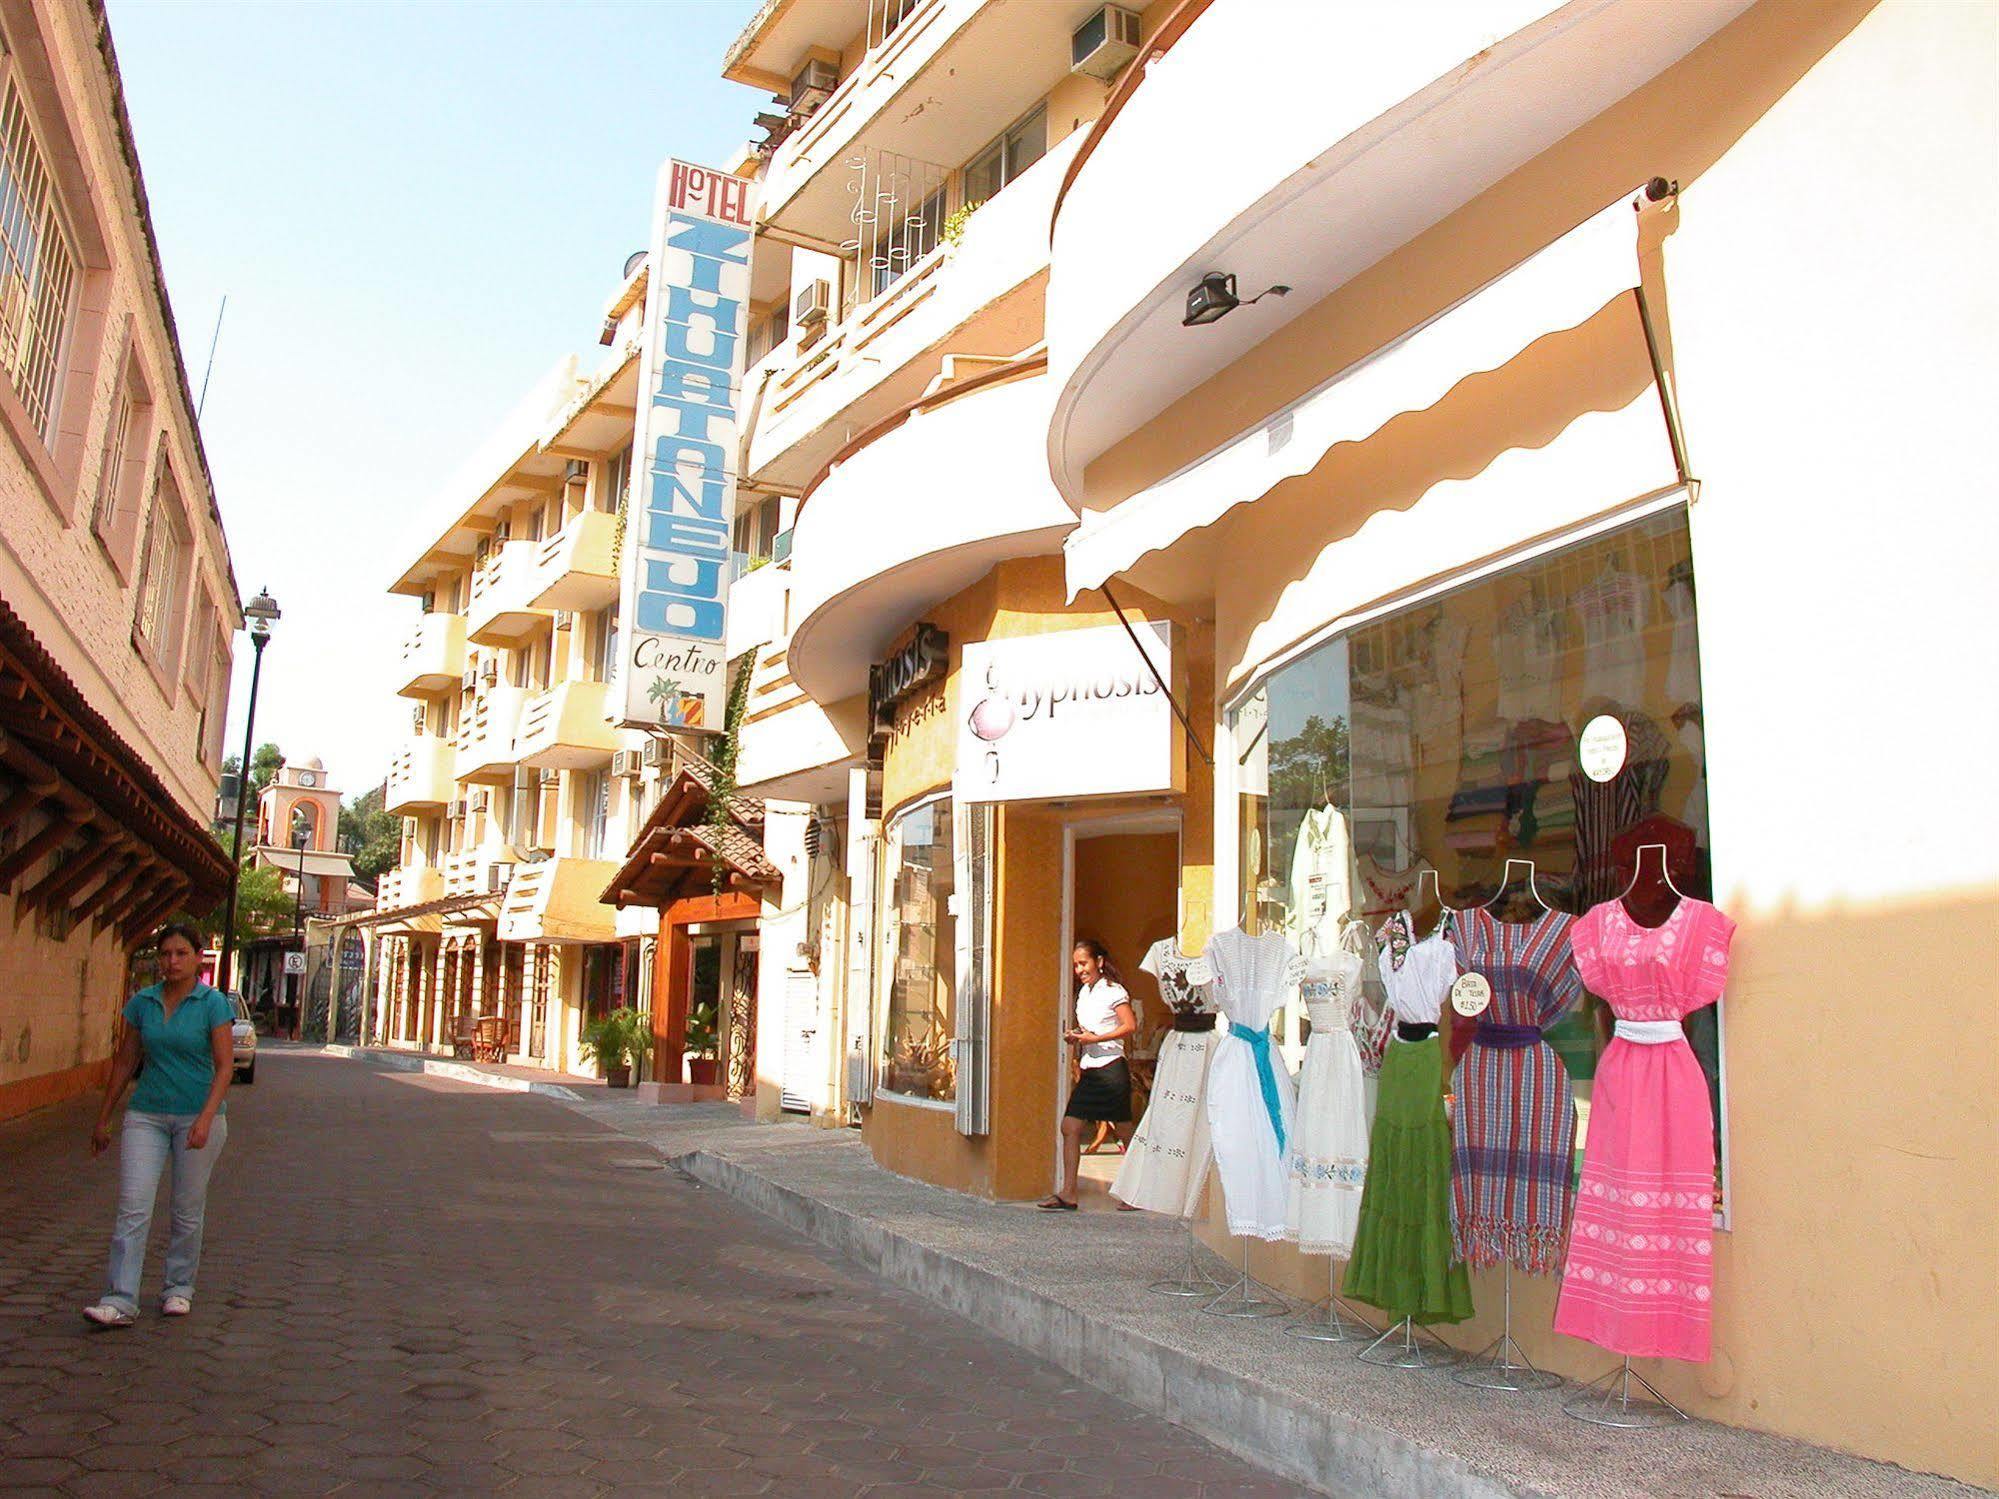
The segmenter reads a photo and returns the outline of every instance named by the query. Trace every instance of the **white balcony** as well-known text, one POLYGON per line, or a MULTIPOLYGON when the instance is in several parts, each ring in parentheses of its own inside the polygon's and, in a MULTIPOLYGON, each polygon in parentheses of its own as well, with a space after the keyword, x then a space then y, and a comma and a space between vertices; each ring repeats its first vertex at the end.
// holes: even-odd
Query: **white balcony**
POLYGON ((479 895, 500 895, 508 889, 511 875, 523 866, 516 864, 510 854, 490 846, 483 846, 446 857, 443 874, 444 894, 451 897, 479 895))
POLYGON ((527 634, 550 616, 551 611, 533 604, 539 575, 541 543, 516 538, 492 547, 486 563, 473 572, 466 621, 466 639, 481 645, 507 645, 527 634))
POLYGON ((405 815, 442 809, 456 795, 452 741, 442 736, 418 735, 405 741, 392 758, 386 782, 384 810, 390 814, 405 815))
POLYGON ((398 695, 426 697, 456 689, 465 666, 466 650, 466 621, 462 615, 436 612, 423 614, 403 645, 396 677, 398 695))
POLYGON ((522 709, 514 740, 514 757, 520 764, 546 769, 585 769, 605 764, 624 743, 623 734, 609 723, 606 716, 608 687, 606 683, 570 681, 530 698, 522 709))
POLYGON ((527 603, 535 610, 596 611, 617 600, 620 580, 614 554, 618 518, 613 513, 593 510, 582 512, 536 546, 534 574, 527 588, 527 603))
POLYGON ((572 858, 557 858, 515 866, 500 909, 498 936, 502 941, 610 942, 617 938, 614 910, 599 898, 619 870, 618 862, 572 858))
POLYGON ((1748 7, 1749 0, 1573 0, 1442 0, 1415 6, 1298 5, 1294 0, 1232 0, 1202 14, 1148 72, 1096 144, 1060 207, 1046 310, 1051 374, 1060 389, 1049 434, 1049 462, 1059 490, 1080 507, 1088 465, 1318 303, 1664 70, 1748 7), (1182 327, 1186 295, 1205 272, 1233 273, 1244 298, 1280 283, 1292 293, 1236 310, 1209 326, 1182 327))
POLYGON ((748 471, 760 480, 803 487, 850 437, 923 393, 941 372, 945 356, 957 356, 955 374, 962 379, 1040 342, 1049 251, 1048 226, 1057 188, 1082 137, 1080 131, 1065 140, 969 217, 961 244, 938 246, 806 351, 786 344, 765 387, 748 445, 748 471))
POLYGON ((736 772, 740 789, 753 796, 818 804, 844 798, 849 768, 866 763, 867 737, 866 695, 860 693, 832 705, 822 705, 806 693, 791 674, 784 641, 757 651, 740 734, 736 772))
POLYGON ((1053 389, 1044 375, 989 386, 919 412, 840 463, 800 506, 791 558, 794 626, 787 653, 790 675, 809 696, 827 705, 866 691, 868 665, 882 656, 891 640, 926 609, 973 583, 1001 560, 1056 553, 1075 519, 1049 482, 1042 443, 1053 389))
POLYGON ((410 865, 382 874, 378 888, 378 911, 385 912, 404 909, 440 899, 445 895, 445 878, 443 870, 434 866, 410 865))
POLYGON ((511 780, 516 760, 515 735, 528 695, 524 689, 510 686, 485 687, 459 728, 453 774, 457 780, 511 780))

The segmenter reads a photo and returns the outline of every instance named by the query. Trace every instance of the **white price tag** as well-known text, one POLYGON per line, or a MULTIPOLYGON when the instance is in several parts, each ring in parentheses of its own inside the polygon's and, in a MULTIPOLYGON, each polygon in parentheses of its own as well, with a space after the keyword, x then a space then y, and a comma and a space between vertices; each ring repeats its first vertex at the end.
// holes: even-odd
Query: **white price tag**
POLYGON ((1451 992, 1451 1002, 1454 1010, 1462 1016, 1471 1017, 1479 1015, 1489 1007, 1491 1000, 1491 984, 1481 973, 1472 972, 1463 974, 1454 982, 1451 992))
POLYGON ((1626 730, 1620 719, 1606 714, 1595 717, 1586 724, 1579 737, 1577 758, 1584 773, 1590 780, 1601 783, 1611 781, 1624 766, 1628 750, 1626 730))

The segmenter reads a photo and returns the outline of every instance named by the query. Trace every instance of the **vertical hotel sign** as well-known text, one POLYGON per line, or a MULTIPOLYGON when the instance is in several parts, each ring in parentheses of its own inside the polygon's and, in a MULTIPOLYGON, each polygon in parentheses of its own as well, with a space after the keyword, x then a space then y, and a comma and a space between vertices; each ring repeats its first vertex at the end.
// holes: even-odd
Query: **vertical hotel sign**
POLYGON ((731 557, 752 236, 748 180, 671 159, 661 169, 651 252, 636 425, 635 486, 624 530, 620 621, 625 646, 620 722, 627 726, 721 732, 726 700, 725 621, 731 557))

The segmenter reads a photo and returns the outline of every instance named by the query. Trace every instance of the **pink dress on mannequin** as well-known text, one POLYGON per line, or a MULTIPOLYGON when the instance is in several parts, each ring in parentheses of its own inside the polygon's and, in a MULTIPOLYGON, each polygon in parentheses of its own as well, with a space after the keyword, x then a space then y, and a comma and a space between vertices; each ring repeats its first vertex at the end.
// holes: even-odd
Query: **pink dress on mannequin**
POLYGON ((1576 964, 1589 990, 1604 999, 1617 1017, 1617 1029, 1596 1070, 1581 1182, 1578 1191, 1554 1329, 1627 1356, 1705 1361, 1710 1353, 1715 1155, 1712 1113, 1706 1080, 1680 1028, 1683 1017, 1721 997, 1735 924, 1711 904, 1685 898, 1656 929, 1639 925, 1618 900, 1599 904, 1574 923, 1570 936, 1576 964))

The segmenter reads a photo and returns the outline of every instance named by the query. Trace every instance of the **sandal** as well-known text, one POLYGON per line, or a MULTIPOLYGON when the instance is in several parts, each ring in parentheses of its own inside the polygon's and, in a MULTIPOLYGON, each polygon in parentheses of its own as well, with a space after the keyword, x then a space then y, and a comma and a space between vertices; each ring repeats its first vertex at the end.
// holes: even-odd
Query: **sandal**
POLYGON ((1057 1211, 1072 1212, 1078 1210, 1078 1203, 1064 1200, 1057 1195, 1052 1195, 1036 1204, 1037 1209, 1044 1211, 1057 1211))

